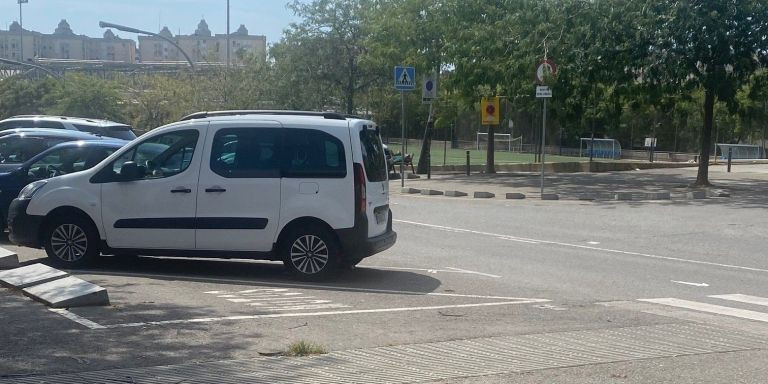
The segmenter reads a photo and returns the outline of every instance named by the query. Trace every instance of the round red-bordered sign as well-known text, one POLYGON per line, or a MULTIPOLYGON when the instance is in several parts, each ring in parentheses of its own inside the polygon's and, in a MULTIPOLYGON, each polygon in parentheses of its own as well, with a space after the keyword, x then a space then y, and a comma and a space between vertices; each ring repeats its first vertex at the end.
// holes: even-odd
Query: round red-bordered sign
POLYGON ((536 69, 536 79, 539 83, 543 83, 547 77, 553 76, 557 76, 557 67, 553 60, 546 59, 542 59, 536 69))

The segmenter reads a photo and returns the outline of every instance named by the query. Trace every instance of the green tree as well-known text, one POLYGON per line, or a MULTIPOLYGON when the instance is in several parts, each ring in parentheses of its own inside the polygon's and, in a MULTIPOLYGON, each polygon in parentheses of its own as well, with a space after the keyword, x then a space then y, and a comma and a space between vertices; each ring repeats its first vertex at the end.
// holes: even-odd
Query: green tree
POLYGON ((27 114, 40 114, 49 106, 45 97, 52 89, 56 87, 56 80, 48 78, 41 80, 32 80, 26 79, 20 76, 15 76, 0 81, 0 119, 4 119, 14 115, 27 114))
POLYGON ((78 74, 67 74, 43 99, 48 105, 45 109, 45 113, 60 115, 106 119, 121 122, 124 118, 123 107, 124 101, 117 83, 100 79, 96 77, 78 74))
POLYGON ((635 71, 638 81, 653 85, 670 86, 680 89, 702 88, 704 92, 704 119, 700 137, 700 160, 696 185, 709 185, 708 174, 708 162, 711 147, 715 105, 718 100, 727 104, 731 112, 735 111, 737 91, 752 74, 763 64, 768 63, 768 3, 762 0, 719 1, 703 0, 680 1, 671 0, 647 0, 639 10, 628 16, 627 20, 635 23, 639 35, 634 40, 635 71))

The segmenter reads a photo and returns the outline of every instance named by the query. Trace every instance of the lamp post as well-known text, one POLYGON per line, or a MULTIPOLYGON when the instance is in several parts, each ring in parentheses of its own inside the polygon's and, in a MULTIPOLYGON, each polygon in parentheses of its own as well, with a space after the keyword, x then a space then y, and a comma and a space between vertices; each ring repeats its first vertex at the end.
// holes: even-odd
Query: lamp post
POLYGON ((100 20, 99 25, 102 28, 113 28, 122 31, 131 33, 142 34, 148 35, 160 38, 168 42, 180 51, 187 61, 190 67, 195 71, 195 67, 194 63, 186 52, 177 44, 173 40, 159 34, 151 32, 145 31, 130 27, 115 24, 101 21, 100 20))
POLYGON ((23 31, 22 4, 27 3, 28 3, 28 0, 18 0, 19 8, 19 23, 20 27, 19 31, 20 45, 19 44, 20 50, 20 56, 19 61, 24 62, 23 51, 23 31))
POLYGON ((229 67, 231 62, 230 57, 230 44, 231 46, 230 39, 230 2, 231 1, 227 0, 227 18, 226 35, 227 33, 226 41, 227 47, 226 51, 227 61, 227 67, 229 67))

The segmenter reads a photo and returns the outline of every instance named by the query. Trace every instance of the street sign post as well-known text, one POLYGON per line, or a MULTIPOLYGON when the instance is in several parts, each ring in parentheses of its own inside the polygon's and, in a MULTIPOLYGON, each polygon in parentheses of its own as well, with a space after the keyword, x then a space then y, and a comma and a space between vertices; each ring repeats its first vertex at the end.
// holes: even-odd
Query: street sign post
MULTIPOLYGON (((542 129, 541 142, 541 175, 540 186, 541 198, 544 199, 545 156, 546 132, 547 100, 552 97, 552 91, 549 86, 541 85, 536 86, 536 97, 543 99, 542 129)), ((535 76, 539 84, 545 83, 548 78, 557 74, 557 66, 553 61, 546 58, 546 52, 545 57, 536 68, 535 76)))
POLYGON ((437 85, 434 76, 430 75, 430 76, 426 77, 423 83, 422 90, 422 104, 432 104, 433 100, 437 98, 437 85))
POLYGON ((406 91, 411 91, 415 89, 415 67, 394 66, 394 88, 401 92, 401 154, 400 169, 401 187, 404 187, 405 174, 404 176, 405 166, 404 168, 406 146, 405 131, 405 100, 404 95, 406 91))

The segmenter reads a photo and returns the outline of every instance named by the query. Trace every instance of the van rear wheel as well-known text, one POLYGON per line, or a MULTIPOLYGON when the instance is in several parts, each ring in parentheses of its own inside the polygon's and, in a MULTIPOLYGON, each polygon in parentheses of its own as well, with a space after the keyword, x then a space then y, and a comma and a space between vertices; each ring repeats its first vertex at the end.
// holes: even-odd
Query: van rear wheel
POLYGON ((334 236, 326 229, 316 226, 308 226, 291 229, 286 235, 280 250, 283 262, 292 275, 302 280, 320 280, 328 277, 338 270, 340 255, 340 249, 334 236))
POLYGON ((90 221, 84 218, 76 216, 65 216, 63 217, 56 217, 52 219, 45 234, 45 239, 44 244, 47 255, 53 264, 64 267, 79 267, 93 262, 100 255, 100 239, 97 230, 90 221))

